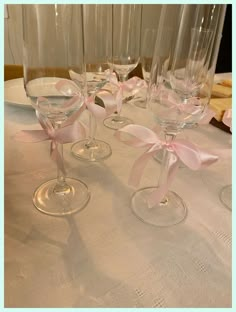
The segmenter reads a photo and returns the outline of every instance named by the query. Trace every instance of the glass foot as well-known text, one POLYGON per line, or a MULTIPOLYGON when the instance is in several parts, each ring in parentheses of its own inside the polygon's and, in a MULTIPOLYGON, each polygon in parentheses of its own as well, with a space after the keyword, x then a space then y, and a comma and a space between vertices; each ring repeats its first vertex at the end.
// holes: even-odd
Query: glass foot
POLYGON ((198 127, 199 126, 198 123, 194 122, 187 122, 184 126, 184 128, 189 129, 193 129, 198 127))
POLYGON ((232 211, 232 185, 228 185, 224 187, 223 188, 220 193, 220 199, 222 203, 223 203, 225 207, 232 211))
POLYGON ((140 220, 144 222, 155 226, 164 227, 178 224, 186 218, 187 213, 187 209, 186 205, 182 199, 175 193, 171 191, 168 192, 164 200, 160 203, 151 208, 148 207, 147 196, 157 189, 157 187, 147 187, 138 190, 134 193, 131 199, 131 206, 134 213, 140 220))
POLYGON ((132 124, 133 122, 132 120, 126 117, 120 116, 113 116, 106 118, 103 122, 105 126, 111 129, 117 130, 129 124, 132 124))
POLYGON ((139 100, 141 101, 136 100, 138 101, 134 102, 134 105, 140 108, 146 109, 147 105, 146 106, 146 101, 144 100, 139 100))
POLYGON ((92 142, 90 144, 88 140, 82 140, 72 145, 71 150, 73 156, 82 160, 94 162, 92 161, 100 161, 105 159, 111 156, 112 152, 111 148, 109 144, 103 141, 99 140, 95 140, 92 142))
POLYGON ((89 192, 86 184, 79 180, 71 178, 66 178, 67 185, 68 186, 62 189, 56 188, 57 183, 57 179, 50 180, 40 185, 35 191, 33 195, 33 202, 36 208, 41 212, 49 215, 56 216, 63 216, 72 214, 81 210, 85 207, 88 202, 90 198, 90 192, 89 192))

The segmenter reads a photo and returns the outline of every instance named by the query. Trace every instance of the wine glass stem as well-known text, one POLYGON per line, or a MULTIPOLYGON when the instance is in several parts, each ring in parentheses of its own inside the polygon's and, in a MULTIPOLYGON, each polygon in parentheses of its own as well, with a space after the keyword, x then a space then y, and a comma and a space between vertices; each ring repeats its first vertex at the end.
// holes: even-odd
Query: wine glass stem
POLYGON ((126 81, 128 77, 128 74, 120 74, 118 75, 119 77, 119 81, 122 82, 126 81))
MULTIPOLYGON (((54 193, 58 194, 59 195, 64 195, 70 192, 71 190, 70 186, 66 183, 66 177, 64 173, 61 169, 61 166, 64 166, 63 148, 63 144, 55 143, 57 144, 56 148, 61 157, 61 161, 60 166, 58 162, 57 163, 57 182, 54 188, 54 193)), ((55 122, 54 126, 56 129, 60 128, 60 123, 55 122)))
MULTIPOLYGON (((121 82, 123 82, 127 80, 128 76, 128 74, 118 74, 119 80, 121 82)), ((115 120, 119 121, 120 119, 121 110, 122 108, 120 110, 116 112, 116 116, 114 117, 114 121, 115 120)))
MULTIPOLYGON (((161 164, 161 169, 158 181, 158 187, 163 187, 161 186, 166 185, 166 180, 167 182, 169 168, 171 163, 173 159, 176 159, 176 156, 165 148, 164 148, 163 152, 163 156, 161 164)), ((165 137, 166 143, 170 143, 175 139, 176 135, 171 133, 172 134, 165 133, 165 137)), ((167 202, 165 195, 161 201, 161 204, 166 204, 167 202)), ((169 190, 166 190, 166 194, 167 192, 169 190)))
POLYGON ((90 113, 89 116, 89 133, 88 142, 86 144, 87 147, 90 147, 95 145, 95 135, 97 126, 96 119, 92 113, 90 113))

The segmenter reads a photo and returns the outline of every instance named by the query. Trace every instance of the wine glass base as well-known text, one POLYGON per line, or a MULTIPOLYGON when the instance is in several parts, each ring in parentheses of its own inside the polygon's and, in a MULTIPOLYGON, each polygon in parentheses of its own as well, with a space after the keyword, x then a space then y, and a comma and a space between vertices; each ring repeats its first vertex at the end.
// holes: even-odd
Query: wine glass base
POLYGON ((134 105, 140 108, 146 109, 147 105, 145 100, 142 100, 134 102, 134 105))
POLYGON ((199 126, 198 123, 194 122, 187 122, 184 126, 184 128, 189 129, 193 129, 198 127, 199 126))
POLYGON ((224 206, 230 210, 232 211, 232 185, 228 185, 224 187, 223 188, 220 193, 220 199, 224 206))
POLYGON ((66 192, 55 192, 55 187, 57 183, 57 179, 53 179, 46 182, 40 185, 35 191, 33 195, 33 202, 36 208, 41 212, 49 215, 56 216, 61 216, 70 215, 79 211, 83 209, 87 204, 90 198, 90 192, 89 192, 86 184, 79 180, 71 178, 67 178, 66 181, 69 186, 66 192))
POLYGON ((96 161, 100 161, 105 159, 111 156, 112 152, 111 148, 109 144, 103 141, 95 139, 91 144, 88 140, 83 140, 76 143, 72 145, 71 150, 73 156, 81 160, 89 161, 93 162, 96 161))
POLYGON ((117 130, 125 126, 133 123, 134 122, 130 119, 126 117, 120 116, 113 116, 106 118, 103 122, 103 124, 107 127, 111 129, 117 130))
POLYGON ((157 187, 148 187, 137 190, 134 194, 131 199, 131 206, 134 213, 139 219, 145 223, 160 227, 165 227, 174 225, 178 224, 183 221, 186 217, 187 213, 187 208, 184 202, 181 197, 175 193, 171 191, 168 192, 164 200, 160 203, 151 208, 149 208, 147 201, 147 196, 153 192, 153 191, 157 190, 157 187))

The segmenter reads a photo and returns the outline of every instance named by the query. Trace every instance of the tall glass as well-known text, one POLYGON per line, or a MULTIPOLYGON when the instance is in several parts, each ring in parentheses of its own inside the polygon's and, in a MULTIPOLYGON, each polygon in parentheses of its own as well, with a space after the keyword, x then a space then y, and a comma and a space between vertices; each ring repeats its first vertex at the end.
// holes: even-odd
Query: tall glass
POLYGON ((142 108, 146 108, 147 96, 148 86, 150 78, 150 74, 151 70, 153 56, 156 40, 157 33, 157 29, 153 28, 146 28, 145 27, 143 36, 141 38, 141 59, 140 57, 142 72, 143 78, 146 83, 146 87, 141 89, 135 96, 135 100, 134 104, 138 107, 142 108))
MULTIPOLYGON (((85 85, 85 78, 83 52, 83 45, 81 7, 80 5, 59 5, 55 4, 45 5, 35 5, 23 5, 23 22, 24 58, 23 64, 24 70, 24 84, 26 93, 36 110, 37 117, 39 118, 40 122, 50 133, 59 132, 65 126, 65 122, 80 109, 84 102, 83 92, 85 85), (76 72, 79 78, 76 86, 72 81, 70 75, 71 71, 76 72), (76 97, 74 94, 76 88, 76 97)), ((63 145, 56 141, 52 141, 51 146, 51 152, 57 164, 57 178, 43 183, 36 189, 33 195, 33 203, 38 210, 44 213, 55 216, 62 216, 74 213, 84 208, 89 200, 90 194, 85 183, 75 178, 70 178, 66 177, 63 161, 63 145)))
MULTIPOLYGON (((203 28, 204 14, 201 19, 198 14, 200 11, 205 12, 204 5, 163 5, 158 31, 150 79, 148 99, 148 107, 152 112, 155 119, 160 126, 165 138, 165 144, 170 148, 165 148, 159 177, 158 186, 143 188, 135 192, 132 198, 132 208, 135 214, 144 222, 157 226, 168 226, 177 224, 184 220, 187 214, 187 207, 183 199, 175 192, 168 190, 169 186, 167 182, 173 164, 176 160, 176 156, 170 147, 176 137, 188 122, 194 123, 200 119, 206 108, 210 99, 213 74, 212 70, 209 66, 207 54, 210 58, 213 55, 212 42, 214 35, 217 37, 222 30, 217 28, 218 23, 215 24, 215 31, 203 28), (147 198, 149 194, 163 190, 163 195, 162 199, 150 208, 148 205, 147 198)), ((224 4, 220 8, 224 10, 224 4)))
MULTIPOLYGON (((112 58, 110 61, 110 65, 112 69, 116 72, 121 83, 125 82, 128 78, 128 74, 137 66, 140 60, 140 41, 141 33, 142 5, 132 4, 113 4, 112 7, 112 58)), ((132 123, 132 120, 126 117, 120 115, 121 113, 121 108, 117 113, 117 115, 109 117, 104 120, 104 125, 112 129, 118 129, 128 124, 132 123)))
MULTIPOLYGON (((112 25, 112 6, 99 4, 89 5, 84 4, 82 7, 83 9, 83 23, 84 45, 84 55, 86 71, 86 97, 93 97, 94 102, 99 106, 99 99, 96 95, 106 84, 109 80, 109 74, 107 73, 109 69, 108 60, 110 60, 112 55, 112 34, 111 29, 112 25)), ((87 139, 75 143, 72 147, 72 154, 77 158, 88 161, 99 161, 108 158, 112 152, 109 144, 101 140, 95 139, 97 124, 96 117, 91 112, 89 115, 89 127, 90 133, 87 139)))

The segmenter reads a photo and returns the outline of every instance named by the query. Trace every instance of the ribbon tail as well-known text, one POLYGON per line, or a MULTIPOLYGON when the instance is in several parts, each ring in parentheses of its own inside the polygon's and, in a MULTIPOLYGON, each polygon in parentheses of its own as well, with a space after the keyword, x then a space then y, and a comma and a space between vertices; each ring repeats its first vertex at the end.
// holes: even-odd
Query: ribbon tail
POLYGON ((134 163, 131 169, 131 170, 128 183, 133 186, 137 187, 139 185, 144 169, 146 166, 149 160, 157 151, 156 149, 155 151, 149 152, 144 152, 134 163))

